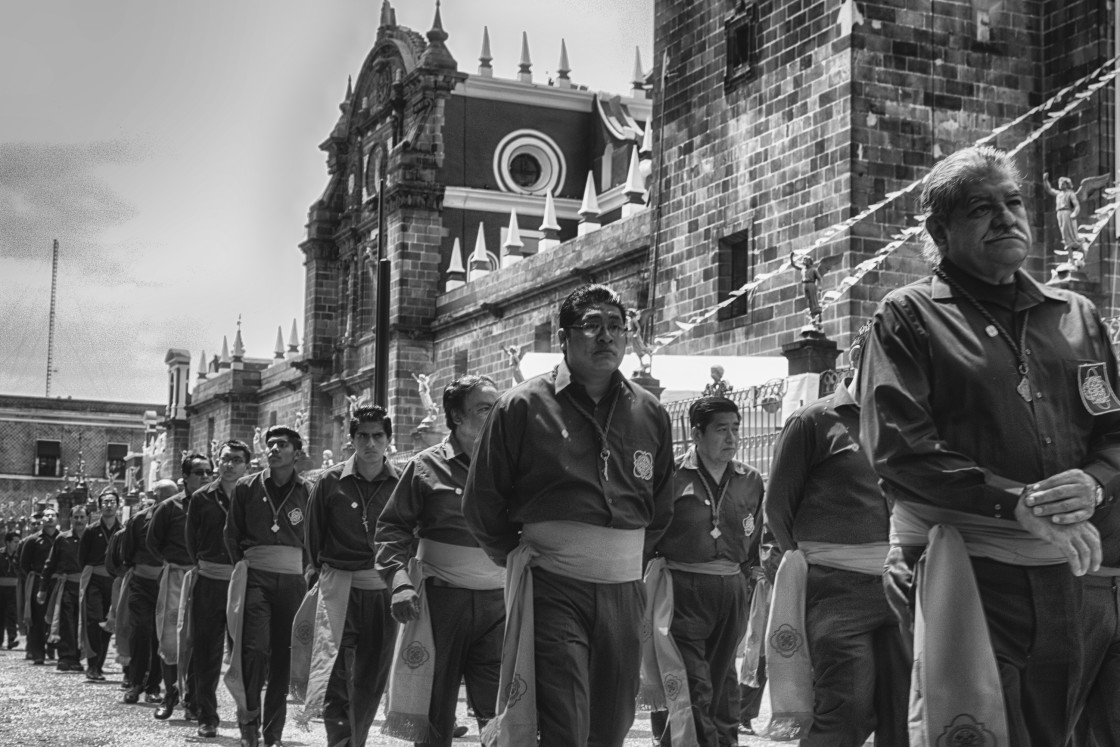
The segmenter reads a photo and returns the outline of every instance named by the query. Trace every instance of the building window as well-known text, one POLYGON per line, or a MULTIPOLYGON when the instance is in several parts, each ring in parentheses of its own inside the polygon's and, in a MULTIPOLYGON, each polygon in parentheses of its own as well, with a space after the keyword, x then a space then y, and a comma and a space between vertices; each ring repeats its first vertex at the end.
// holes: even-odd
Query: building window
POLYGON ((551 320, 535 326, 534 335, 533 352, 540 353, 552 353, 553 335, 551 320))
POLYGON ((508 134, 499 143, 495 150, 493 158, 493 170, 498 186, 502 191, 543 196, 545 192, 556 192, 564 181, 566 163, 561 149, 553 139, 539 131, 523 129, 508 134))
POLYGON ((124 480, 126 475, 126 459, 129 449, 128 444, 112 443, 107 444, 106 463, 106 478, 114 480, 124 480))
POLYGON ((524 188, 530 188, 540 180, 542 169, 540 162, 532 155, 524 152, 513 157, 510 163, 510 175, 514 182, 524 188))
MULTIPOLYGON (((740 288, 751 279, 752 269, 750 246, 750 231, 744 230, 720 239, 717 253, 718 275, 718 302, 726 300, 732 292, 740 288)), ((743 294, 734 301, 719 310, 718 315, 720 321, 732 319, 746 315, 749 310, 749 294, 743 294)))
POLYGON ((36 440, 34 475, 44 477, 60 477, 62 474, 61 441, 36 440))
POLYGON ((751 79, 755 76, 758 54, 758 38, 759 34, 758 9, 756 4, 739 0, 734 12, 725 20, 725 52, 726 58, 725 91, 732 90, 741 83, 751 79))
POLYGON ((456 379, 467 374, 469 362, 467 349, 461 349, 454 352, 453 361, 453 375, 456 379))

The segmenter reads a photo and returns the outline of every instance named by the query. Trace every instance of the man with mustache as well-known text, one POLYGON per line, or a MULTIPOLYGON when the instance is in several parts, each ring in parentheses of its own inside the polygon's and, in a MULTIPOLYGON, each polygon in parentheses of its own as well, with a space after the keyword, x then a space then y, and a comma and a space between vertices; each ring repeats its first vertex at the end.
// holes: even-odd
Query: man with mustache
POLYGON ((493 561, 507 568, 507 622, 499 688, 498 714, 487 727, 503 746, 540 743, 541 747, 577 745, 622 745, 634 717, 641 659, 641 620, 644 610, 643 565, 673 517, 672 438, 668 415, 654 396, 619 373, 627 342, 626 309, 618 293, 603 285, 587 285, 574 290, 560 305, 558 338, 565 358, 552 372, 530 379, 499 398, 480 435, 464 492, 463 509, 468 528, 493 561))
POLYGON ((893 501, 886 593, 906 621, 914 614, 915 675, 911 711, 911 744, 994 743, 1036 747, 1064 744, 1075 718, 1073 698, 1085 660, 1081 623, 1082 575, 1101 568, 1101 535, 1088 518, 1111 510, 1120 480, 1120 416, 1116 362, 1106 329, 1091 302, 1072 291, 1041 285, 1021 269, 1032 249, 1029 216, 1018 172, 1007 153, 986 146, 965 148, 937 163, 926 178, 922 201, 933 275, 886 295, 876 313, 861 371, 861 437, 888 498, 893 501))

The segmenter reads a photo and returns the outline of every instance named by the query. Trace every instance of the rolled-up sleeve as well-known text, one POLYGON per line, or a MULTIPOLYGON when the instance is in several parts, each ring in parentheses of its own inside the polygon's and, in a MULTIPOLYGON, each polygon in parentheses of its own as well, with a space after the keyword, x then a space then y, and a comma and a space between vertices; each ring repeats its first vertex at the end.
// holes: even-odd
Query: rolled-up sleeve
POLYGON ((506 556, 518 545, 521 526, 509 518, 514 485, 514 470, 525 433, 524 417, 519 411, 526 405, 520 400, 500 400, 489 416, 479 437, 476 452, 472 460, 463 496, 463 514, 470 532, 495 563, 504 567, 506 556))

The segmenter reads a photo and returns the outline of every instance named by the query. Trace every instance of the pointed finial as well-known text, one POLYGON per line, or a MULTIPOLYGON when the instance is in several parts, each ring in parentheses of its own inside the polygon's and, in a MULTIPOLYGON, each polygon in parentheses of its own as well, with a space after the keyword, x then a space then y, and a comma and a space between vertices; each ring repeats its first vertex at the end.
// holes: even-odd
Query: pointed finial
POLYGON ((634 69, 633 73, 632 84, 633 90, 640 91, 644 91, 645 78, 641 65, 640 48, 636 46, 635 51, 634 69))
POLYGON ((652 152, 652 119, 645 123, 645 126, 639 153, 643 158, 651 156, 652 152))
POLYGON ((352 75, 348 75, 348 81, 347 88, 345 96, 345 101, 348 102, 352 99, 353 94, 352 79, 352 75))
POLYGON ((380 17, 379 26, 383 28, 396 26, 395 12, 388 0, 383 0, 380 17))
POLYGON ((486 247, 484 233, 484 225, 480 221, 475 247, 470 259, 469 279, 472 281, 489 273, 491 267, 486 247))
POLYGON ((197 372, 197 378, 200 380, 205 380, 206 378, 208 367, 205 351, 203 350, 200 354, 199 362, 197 372))
POLYGON ((225 369, 230 367, 231 361, 228 345, 227 336, 223 335, 223 339, 221 353, 219 361, 219 369, 225 369))
POLYGON ((449 36, 443 28, 440 7, 440 0, 436 0, 436 5, 432 28, 428 31, 426 35, 430 43, 436 42, 441 44, 447 40, 449 36))
POLYGON ((299 352, 299 339, 296 319, 293 319, 288 344, 288 358, 293 358, 297 356, 299 352))
POLYGON ((571 84, 569 74, 571 70, 565 41, 562 37, 561 44, 561 49, 559 63, 557 69, 557 86, 563 88, 570 88, 571 84))
POLYGON ((518 261, 522 258, 522 248, 525 246, 521 239, 516 210, 511 210, 506 239, 503 245, 505 261, 511 264, 518 261))
POLYGON ((584 194, 579 213, 581 219, 577 227, 577 235, 581 236, 600 229, 599 217, 600 210, 594 183, 593 173, 589 170, 586 182, 584 194))
POLYGON ((239 318, 233 346, 232 358, 234 362, 238 362, 242 360, 244 356, 244 347, 242 339, 241 330, 240 315, 239 318))
POLYGON ((532 81, 531 67, 532 63, 530 57, 527 37, 527 33, 523 31, 521 55, 519 66, 518 80, 522 82, 531 83, 532 81))
POLYGON ((433 22, 433 29, 436 30, 443 31, 440 6, 441 5, 440 0, 436 0, 436 4, 435 15, 433 22))
POLYGON ((274 359, 279 360, 284 359, 285 353, 285 347, 282 332, 282 328, 278 325, 275 345, 274 350, 274 359))
POLYGON ((644 199, 645 195, 644 178, 640 169, 640 159, 636 145, 632 150, 627 177, 624 187, 624 193, 626 201, 622 206, 621 214, 624 219, 644 209, 644 199))
POLYGON ((449 35, 443 28, 439 0, 437 0, 432 28, 426 34, 428 44, 420 58, 420 66, 429 69, 444 69, 453 70, 457 69, 457 64, 445 45, 449 35))
POLYGON ((467 274, 463 263, 461 246, 459 238, 457 236, 454 240, 453 245, 449 259, 449 263, 445 278, 445 282, 444 291, 447 292, 463 286, 466 282, 467 274))
POLYGON ((484 31, 481 51, 479 58, 480 63, 478 72, 481 77, 492 77, 493 73, 491 64, 492 58, 490 47, 490 40, 488 32, 488 27, 484 25, 484 31))
POLYGON ((551 191, 546 191, 545 200, 545 209, 543 218, 539 229, 542 233, 542 236, 538 243, 538 251, 542 252, 554 248, 559 245, 559 232, 560 228, 557 221, 553 196, 551 191))

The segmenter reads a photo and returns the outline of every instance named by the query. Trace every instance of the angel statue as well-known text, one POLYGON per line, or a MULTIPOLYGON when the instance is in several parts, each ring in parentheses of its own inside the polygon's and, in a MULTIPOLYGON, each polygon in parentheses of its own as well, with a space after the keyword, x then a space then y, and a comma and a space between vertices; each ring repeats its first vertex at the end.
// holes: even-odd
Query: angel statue
POLYGON ((427 414, 419 425, 432 425, 438 421, 439 412, 439 408, 433 400, 431 393, 431 386, 430 377, 426 374, 417 374, 413 373, 412 376, 418 384, 419 394, 422 404, 427 414))
POLYGON ((515 383, 519 383, 523 382, 525 378, 521 368, 521 361, 525 354, 529 350, 529 345, 523 345, 520 349, 512 345, 502 347, 502 351, 506 353, 508 362, 512 370, 513 379, 515 383))
POLYGON ((1043 174, 1044 186, 1047 192, 1055 197, 1055 208, 1062 241, 1062 249, 1055 252, 1060 255, 1069 255, 1072 263, 1078 269, 1084 265, 1084 255, 1086 248, 1082 239, 1078 236, 1076 220, 1081 210, 1081 204, 1095 191, 1109 183, 1109 174, 1085 178, 1075 191, 1070 177, 1059 177, 1057 191, 1051 185, 1048 172, 1043 174))
POLYGON ((823 281, 823 277, 812 257, 806 255, 799 261, 792 251, 790 257, 790 262, 794 269, 800 269, 803 292, 808 305, 808 312, 811 324, 819 329, 821 325, 821 295, 820 286, 823 281))
POLYGON ((252 439, 252 443, 253 453, 255 457, 261 457, 266 451, 264 442, 263 431, 259 426, 254 428, 254 433, 252 439))
POLYGON ((703 396, 727 397, 728 393, 733 390, 733 386, 724 378, 725 370, 722 365, 717 364, 710 367, 711 382, 707 383, 702 393, 703 396))
POLYGON ((627 313, 627 330, 630 336, 631 349, 638 357, 642 373, 649 373, 652 361, 653 349, 644 339, 641 324, 641 317, 645 310, 628 309, 627 313))

